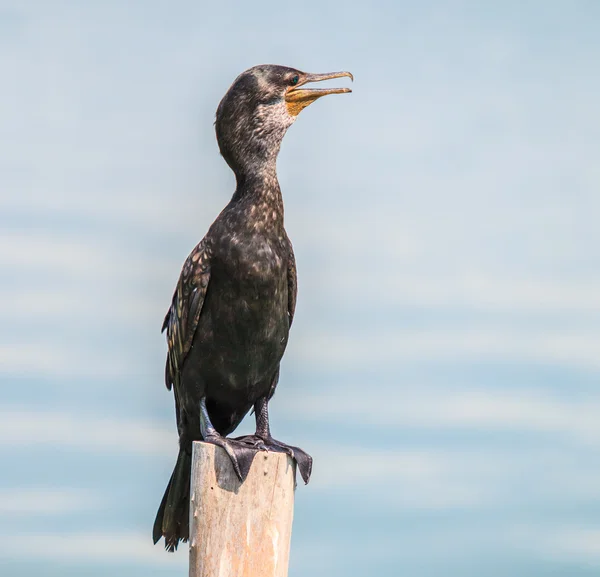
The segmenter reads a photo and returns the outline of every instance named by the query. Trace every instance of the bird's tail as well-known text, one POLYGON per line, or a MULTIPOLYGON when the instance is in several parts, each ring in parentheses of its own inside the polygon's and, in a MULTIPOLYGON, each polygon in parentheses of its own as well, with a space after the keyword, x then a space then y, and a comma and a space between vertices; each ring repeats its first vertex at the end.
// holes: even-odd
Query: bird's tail
POLYGON ((175 551, 180 540, 186 542, 189 537, 189 510, 191 466, 191 455, 184 449, 180 448, 178 458, 157 513, 153 529, 153 538, 155 545, 163 536, 165 540, 165 548, 169 551, 175 551))

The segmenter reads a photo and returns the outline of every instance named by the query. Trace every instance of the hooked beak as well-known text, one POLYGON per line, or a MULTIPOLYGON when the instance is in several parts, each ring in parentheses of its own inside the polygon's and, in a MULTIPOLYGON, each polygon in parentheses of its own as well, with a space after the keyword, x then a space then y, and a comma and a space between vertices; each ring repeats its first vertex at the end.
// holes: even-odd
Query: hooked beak
POLYGON ((285 98, 288 111, 292 116, 297 116, 300 111, 322 96, 333 94, 351 93, 351 89, 347 88, 302 88, 305 84, 343 77, 349 77, 353 82, 353 75, 349 72, 338 72, 322 74, 301 74, 298 84, 288 89, 285 98))

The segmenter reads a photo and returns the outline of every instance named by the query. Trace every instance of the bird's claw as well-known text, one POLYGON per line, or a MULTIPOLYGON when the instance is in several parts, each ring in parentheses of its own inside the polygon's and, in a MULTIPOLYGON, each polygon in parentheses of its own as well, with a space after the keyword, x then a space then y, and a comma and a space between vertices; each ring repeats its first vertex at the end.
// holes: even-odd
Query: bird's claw
POLYGON ((282 442, 276 440, 271 437, 262 437, 255 434, 236 438, 236 441, 253 446, 258 450, 286 453, 295 461, 305 484, 309 482, 312 470, 312 457, 303 450, 297 447, 288 445, 282 442))
POLYGON ((243 483, 247 477, 255 455, 259 449, 250 446, 235 439, 231 439, 218 435, 207 435, 203 440, 207 442, 223 448, 226 452, 230 459, 235 472, 239 480, 243 483))
POLYGON ((229 457, 235 472, 240 481, 244 482, 247 477, 255 455, 260 451, 269 451, 288 454, 296 463, 305 484, 309 482, 312 470, 312 457, 300 448, 288 445, 269 437, 263 437, 256 435, 250 435, 231 439, 217 434, 205 436, 204 441, 223 448, 229 457))
POLYGON ((248 435, 235 438, 234 440, 259 451, 269 451, 269 447, 267 446, 262 438, 256 435, 248 435))

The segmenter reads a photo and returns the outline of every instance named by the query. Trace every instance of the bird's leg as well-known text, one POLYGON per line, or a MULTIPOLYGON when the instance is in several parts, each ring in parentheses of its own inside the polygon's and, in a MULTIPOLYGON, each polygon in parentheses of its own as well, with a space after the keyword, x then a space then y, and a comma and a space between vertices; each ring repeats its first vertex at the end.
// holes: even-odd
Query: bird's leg
POLYGON ((312 457, 300 448, 283 443, 274 439, 271 434, 270 430, 268 408, 268 398, 265 396, 257 400, 254 407, 256 419, 256 434, 251 436, 241 437, 237 439, 245 443, 252 443, 256 448, 269 451, 280 452, 284 452, 288 454, 296 461, 298 468, 305 483, 309 481, 312 469, 312 457))
POLYGON ((268 407, 268 401, 265 397, 261 397, 255 404, 256 435, 263 439, 271 440, 272 438, 270 430, 268 407))
POLYGON ((216 430, 211 421, 206 406, 206 398, 202 397, 200 404, 200 428, 203 441, 210 443, 223 448, 229 456, 236 474, 242 483, 246 479, 258 447, 254 447, 240 441, 224 437, 216 430))

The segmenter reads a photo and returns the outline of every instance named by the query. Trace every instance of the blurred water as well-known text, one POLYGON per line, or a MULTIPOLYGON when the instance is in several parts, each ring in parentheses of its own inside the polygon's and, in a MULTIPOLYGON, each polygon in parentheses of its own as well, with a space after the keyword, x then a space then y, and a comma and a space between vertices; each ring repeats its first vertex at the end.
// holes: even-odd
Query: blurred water
POLYGON ((596 576, 600 566, 599 484, 600 258, 597 145, 599 133, 597 4, 544 2, 498 4, 377 2, 366 6, 333 1, 299 7, 272 2, 201 4, 190 2, 5 2, 0 4, 0 133, 0 490, 0 565, 2 576, 185 575, 188 551, 168 555, 150 543, 151 524, 175 459, 177 445, 172 396, 163 386, 164 341, 159 329, 183 260, 233 192, 234 179, 218 154, 212 124, 217 103, 237 74, 255 63, 274 62, 316 72, 344 69, 354 72, 353 95, 325 99, 304 112, 286 137, 278 166, 299 271, 299 303, 272 415, 276 436, 304 447, 316 457, 311 485, 298 487, 290 576, 554 576, 596 576))

